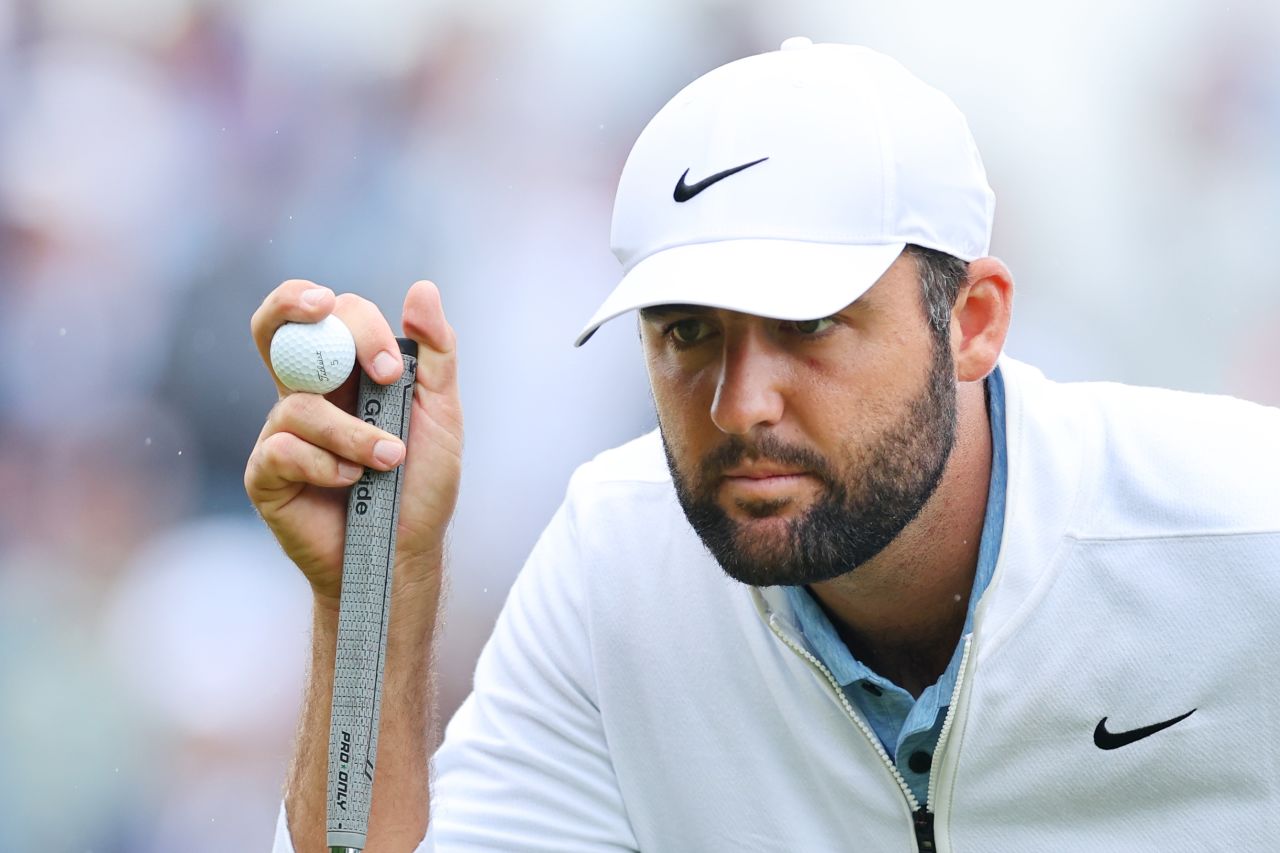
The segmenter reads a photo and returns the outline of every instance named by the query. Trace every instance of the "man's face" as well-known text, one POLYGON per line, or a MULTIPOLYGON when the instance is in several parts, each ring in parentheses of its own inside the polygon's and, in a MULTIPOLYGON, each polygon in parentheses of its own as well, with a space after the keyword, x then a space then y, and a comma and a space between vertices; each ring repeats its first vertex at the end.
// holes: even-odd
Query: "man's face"
POLYGON ((729 576, 754 586, 810 584, 845 574, 880 553, 919 512, 938 484, 955 440, 956 380, 949 344, 938 340, 926 325, 914 259, 904 255, 858 300, 830 318, 805 322, 780 321, 718 309, 666 305, 641 311, 642 337, 663 441, 679 501, 696 532, 729 576))

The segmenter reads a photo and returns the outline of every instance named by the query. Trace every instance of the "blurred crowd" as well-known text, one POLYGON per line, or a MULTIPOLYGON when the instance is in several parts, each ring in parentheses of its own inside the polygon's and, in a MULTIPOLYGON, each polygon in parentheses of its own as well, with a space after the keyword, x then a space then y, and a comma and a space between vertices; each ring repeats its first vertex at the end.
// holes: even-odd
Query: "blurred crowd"
POLYGON ((1280 13, 1269 3, 1182 2, 1023 4, 1010 0, 940 5, 932 19, 896 4, 695 0, 518 3, 513 0, 374 0, 360 4, 199 0, 0 0, 0 752, 0 806, 7 848, 46 851, 208 851, 268 845, 304 674, 309 608, 305 585, 255 517, 241 486, 244 464, 275 394, 248 335, 249 314, 280 280, 303 277, 375 300, 396 324, 404 291, 417 278, 436 280, 458 337, 468 442, 459 510, 454 524, 441 682, 441 713, 455 709, 508 586, 579 462, 654 425, 633 327, 610 323, 580 352, 569 343, 619 274, 607 247, 613 185, 633 138, 667 97, 706 69, 800 34, 884 49, 951 95, 969 117, 997 194, 995 253, 1007 259, 1020 286, 1010 351, 1058 378, 1105 378, 1232 394, 1280 405, 1280 274, 1270 249, 1280 222, 1280 13))

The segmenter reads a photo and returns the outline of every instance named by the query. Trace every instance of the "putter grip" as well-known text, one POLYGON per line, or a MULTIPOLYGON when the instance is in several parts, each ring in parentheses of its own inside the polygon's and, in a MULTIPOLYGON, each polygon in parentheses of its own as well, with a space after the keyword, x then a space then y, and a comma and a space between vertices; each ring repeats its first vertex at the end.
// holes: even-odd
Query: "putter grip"
MULTIPOLYGON (((349 491, 329 743, 327 803, 327 844, 332 848, 361 850, 365 847, 375 766, 394 559, 403 470, 403 465, 386 472, 368 469, 349 491)), ((356 414, 364 420, 407 441, 416 367, 416 343, 398 338, 406 369, 398 382, 380 386, 361 371, 356 414)))

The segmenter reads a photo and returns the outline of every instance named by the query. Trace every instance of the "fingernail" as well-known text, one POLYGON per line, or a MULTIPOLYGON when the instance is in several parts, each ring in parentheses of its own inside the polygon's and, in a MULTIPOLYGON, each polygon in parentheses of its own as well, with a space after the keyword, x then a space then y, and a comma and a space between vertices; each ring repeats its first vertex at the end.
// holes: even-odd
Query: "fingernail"
POLYGON ((403 456, 403 446, 397 442, 389 440, 380 440, 374 445, 373 452, 374 458, 380 463, 387 466, 391 466, 397 464, 403 456))
POLYGON ((339 462, 339 475, 341 480, 355 480, 359 478, 363 472, 362 466, 347 462, 339 462))
POLYGON ((315 307, 322 301, 327 294, 327 289, 317 287, 306 290, 302 293, 300 298, 302 303, 308 307, 315 307))
POLYGON ((399 360, 388 352, 382 351, 373 359, 373 367, 376 374, 381 377, 390 377, 395 370, 398 363, 402 364, 403 362, 399 360))

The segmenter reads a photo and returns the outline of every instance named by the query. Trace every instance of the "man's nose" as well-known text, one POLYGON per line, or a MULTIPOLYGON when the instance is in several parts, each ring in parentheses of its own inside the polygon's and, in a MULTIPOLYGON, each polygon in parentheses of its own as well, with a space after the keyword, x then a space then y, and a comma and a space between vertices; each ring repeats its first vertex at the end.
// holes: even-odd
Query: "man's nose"
POLYGON ((717 387, 711 410, 712 421, 723 433, 746 436, 756 426, 773 426, 781 420, 784 409, 783 385, 787 368, 779 354, 771 351, 767 342, 752 334, 739 336, 726 335, 717 387))

